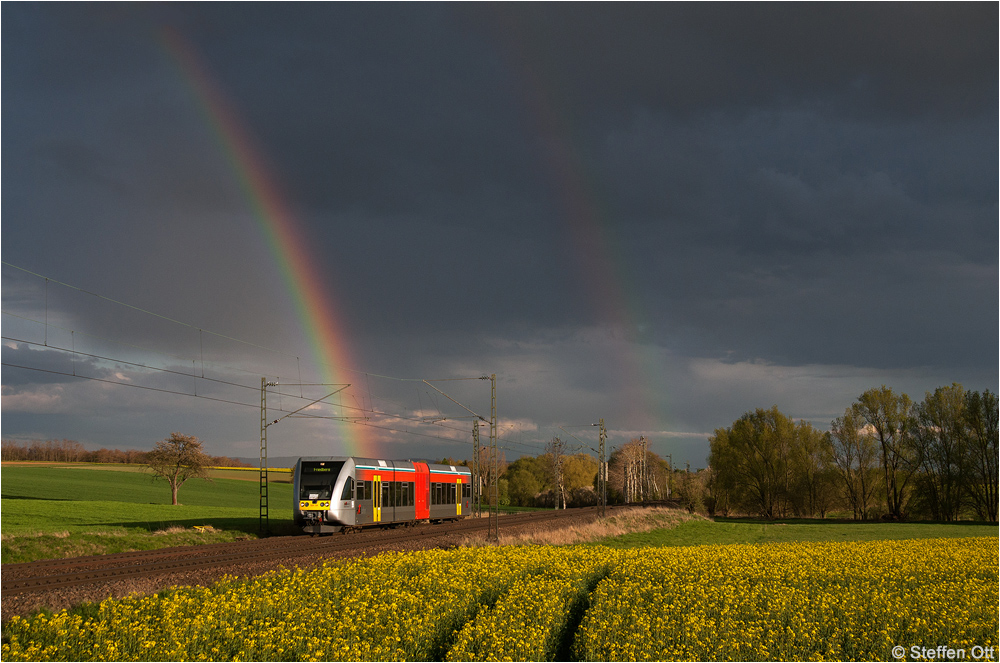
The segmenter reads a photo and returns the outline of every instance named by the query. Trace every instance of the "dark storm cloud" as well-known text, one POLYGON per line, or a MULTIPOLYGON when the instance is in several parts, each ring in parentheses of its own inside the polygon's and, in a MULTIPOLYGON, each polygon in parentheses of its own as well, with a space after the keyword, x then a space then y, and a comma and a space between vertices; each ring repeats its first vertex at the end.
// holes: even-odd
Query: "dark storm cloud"
POLYGON ((391 376, 497 371, 507 382, 507 413, 527 426, 577 417, 620 400, 621 358, 633 341, 654 356, 665 383, 653 399, 672 412, 673 431, 709 431, 768 399, 786 399, 813 416, 839 415, 852 392, 898 377, 917 391, 968 378, 995 388, 997 352, 997 6, 993 4, 293 4, 53 5, 3 4, 3 259, 195 325, 186 329, 51 288, 4 268, 4 307, 70 329, 250 370, 315 373, 293 299, 247 189, 182 65, 161 39, 167 26, 189 44, 243 127, 308 240, 322 280, 334 294, 359 367, 391 376), (611 266, 632 320, 609 319, 585 279, 604 260, 611 266), (287 351, 276 368, 238 344, 200 337, 202 327, 287 351), (578 210, 596 215, 602 240, 574 249, 578 210), (552 150, 570 155, 553 169, 552 150))
POLYGON ((911 114, 922 112, 976 114, 995 101, 997 86, 995 67, 997 7, 989 3, 883 4, 828 5, 776 3, 751 3, 719 6, 673 3, 616 5, 588 3, 567 11, 555 4, 510 4, 468 9, 481 23, 525 52, 576 103, 639 104, 687 113, 728 106, 765 106, 805 100, 834 101, 837 109, 848 113, 911 114))
MULTIPOLYGON (((481 208, 484 196, 502 200, 508 192, 536 185, 518 169, 517 153, 528 150, 512 118, 511 80, 480 42, 457 31, 451 12, 441 6, 308 5, 293 13, 273 4, 246 5, 238 30, 233 29, 231 11, 203 5, 190 35, 237 110, 252 129, 294 200, 303 210, 360 211, 379 216, 435 214, 440 222, 456 221, 466 198, 481 208)), ((464 217, 463 224, 480 221, 464 217)))
POLYGON ((947 125, 909 120, 895 125, 824 119, 799 110, 683 122, 643 113, 613 132, 594 151, 616 211, 637 222, 618 226, 629 255, 637 256, 634 281, 650 290, 647 301, 660 297, 669 304, 652 313, 662 328, 676 330, 671 341, 693 343, 692 352, 703 355, 716 342, 744 358, 765 357, 794 363, 815 360, 885 366, 958 361, 969 365, 992 361, 992 347, 973 341, 996 333, 993 307, 984 306, 996 284, 996 206, 989 193, 997 176, 994 158, 995 121, 962 121, 947 125), (925 338, 925 342, 871 343, 872 336, 925 338), (694 332, 686 339, 677 337, 687 325, 694 332))
POLYGON ((23 343, 12 345, 4 344, 2 348, 2 360, 5 365, 10 365, 10 369, 4 370, 4 385, 18 387, 33 385, 77 382, 76 374, 104 379, 110 377, 113 371, 101 366, 97 359, 81 357, 62 351, 43 348, 35 348, 23 343), (22 366, 38 370, 21 370, 22 366))

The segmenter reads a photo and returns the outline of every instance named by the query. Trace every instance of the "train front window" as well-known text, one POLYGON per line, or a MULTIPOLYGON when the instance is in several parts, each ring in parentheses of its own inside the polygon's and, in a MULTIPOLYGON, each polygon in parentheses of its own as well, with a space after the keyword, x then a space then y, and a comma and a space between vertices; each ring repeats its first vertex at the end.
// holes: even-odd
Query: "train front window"
POLYGON ((344 486, 343 493, 341 499, 344 500, 349 500, 353 499, 354 493, 354 479, 351 477, 347 477, 344 486))
POLYGON ((302 463, 300 471, 300 500, 330 500, 333 493, 333 488, 344 464, 344 461, 311 461, 302 463))

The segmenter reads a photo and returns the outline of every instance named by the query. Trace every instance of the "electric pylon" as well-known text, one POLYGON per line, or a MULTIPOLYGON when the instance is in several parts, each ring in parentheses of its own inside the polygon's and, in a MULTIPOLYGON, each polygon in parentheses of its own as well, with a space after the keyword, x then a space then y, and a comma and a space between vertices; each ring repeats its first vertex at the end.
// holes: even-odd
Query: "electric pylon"
POLYGON ((272 384, 267 382, 266 378, 262 377, 261 382, 260 415, 260 455, 259 488, 260 499, 259 504, 259 535, 264 536, 269 535, 268 491, 267 431, 268 424, 266 410, 266 388, 272 384))
POLYGON ((605 443, 607 434, 603 417, 599 421, 599 452, 598 491, 600 495, 601 513, 601 517, 605 517, 606 513, 607 493, 607 464, 605 443))
POLYGON ((473 476, 473 515, 477 518, 481 518, 481 497, 482 487, 480 455, 480 445, 479 422, 478 418, 473 418, 473 466, 472 470, 473 476))
POLYGON ((490 523, 489 538, 495 542, 499 543, 499 508, 498 497, 499 463, 497 447, 497 423, 496 400, 496 375, 491 373, 491 410, 490 433, 490 523))

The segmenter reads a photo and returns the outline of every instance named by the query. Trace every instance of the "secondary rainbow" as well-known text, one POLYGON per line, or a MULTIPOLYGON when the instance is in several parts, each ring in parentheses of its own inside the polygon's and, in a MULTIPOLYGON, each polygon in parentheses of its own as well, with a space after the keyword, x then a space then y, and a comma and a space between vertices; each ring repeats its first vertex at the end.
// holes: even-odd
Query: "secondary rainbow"
POLYGON ((568 236, 576 254, 581 279, 594 306, 598 324, 625 335, 617 344, 621 411, 626 421, 616 422, 619 427, 655 434, 668 418, 663 411, 668 390, 659 369, 655 348, 639 341, 639 333, 645 316, 636 288, 629 283, 627 262, 619 253, 615 235, 610 226, 611 215, 599 196, 600 187, 576 148, 569 113, 562 109, 554 92, 559 86, 550 81, 540 60, 532 57, 524 45, 506 37, 503 29, 495 33, 499 52, 507 58, 522 85, 521 94, 542 145, 542 157, 552 179, 553 188, 562 206, 568 236))
MULTIPOLYGON (((292 299, 299 322, 308 339, 324 383, 343 384, 352 382, 351 351, 333 292, 327 287, 312 255, 302 228, 237 115, 227 101, 192 45, 174 29, 166 27, 161 30, 161 42, 182 73, 233 171, 245 198, 253 210, 253 216, 271 251, 285 286, 292 299)), ((377 456, 370 430, 365 426, 342 423, 337 426, 343 455, 377 456)))

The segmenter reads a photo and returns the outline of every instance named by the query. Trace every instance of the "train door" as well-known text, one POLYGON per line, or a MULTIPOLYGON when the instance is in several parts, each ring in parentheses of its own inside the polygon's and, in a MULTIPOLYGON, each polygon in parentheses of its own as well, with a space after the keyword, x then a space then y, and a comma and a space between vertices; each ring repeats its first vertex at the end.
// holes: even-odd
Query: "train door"
POLYGON ((456 482, 455 488, 456 500, 456 515, 462 516, 462 479, 458 478, 456 482))
POLYGON ((373 522, 381 522, 382 490, 381 491, 382 484, 381 475, 374 475, 373 478, 372 494, 373 504, 373 522))
POLYGON ((394 482, 390 481, 388 482, 380 481, 382 492, 380 503, 380 509, 385 508, 389 511, 382 515, 386 516, 385 521, 391 522, 395 521, 394 506, 395 506, 393 492, 394 482))
POLYGON ((429 518, 430 514, 429 511, 430 501, 429 492, 430 488, 429 479, 429 472, 427 464, 424 463, 414 462, 415 474, 415 518, 419 520, 429 518))

